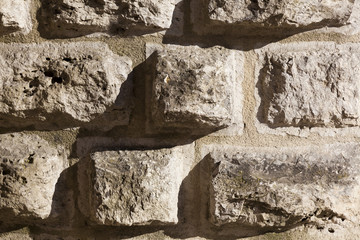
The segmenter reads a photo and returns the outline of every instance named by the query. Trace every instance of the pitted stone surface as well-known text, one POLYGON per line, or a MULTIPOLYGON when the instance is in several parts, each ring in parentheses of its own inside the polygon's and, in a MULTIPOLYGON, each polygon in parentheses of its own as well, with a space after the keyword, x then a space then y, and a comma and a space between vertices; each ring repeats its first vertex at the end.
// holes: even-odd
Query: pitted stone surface
POLYGON ((29 33, 32 27, 32 22, 30 14, 31 0, 2 0, 0 6, 0 35, 7 34, 15 32, 20 32, 24 34, 29 33))
POLYGON ((234 86, 237 78, 241 78, 243 73, 243 63, 242 54, 237 52, 218 47, 206 49, 195 46, 184 47, 180 46, 169 45, 164 49, 155 52, 156 61, 155 72, 153 81, 151 103, 151 114, 154 125, 158 128, 175 128, 202 129, 210 129, 223 128, 228 126, 233 122, 234 100, 234 86))
POLYGON ((360 77, 359 79, 360 69, 359 65, 360 59, 360 47, 356 44, 351 44, 337 45, 325 43, 306 43, 272 47, 259 53, 264 60, 259 70, 258 83, 258 89, 261 100, 260 108, 259 110, 263 117, 262 121, 267 123, 273 127, 288 126, 305 127, 342 127, 359 125, 360 109, 360 77))
POLYGON ((13 217, 24 217, 47 218, 52 210, 52 200, 54 193, 56 184, 61 173, 68 165, 65 152, 62 148, 49 145, 49 143, 36 135, 30 135, 19 133, 0 135, 0 221, 8 221, 13 217))
POLYGON ((46 33, 51 35, 68 37, 84 35, 97 32, 116 33, 122 33, 128 29, 144 31, 149 30, 157 30, 166 29, 170 27, 175 6, 178 0, 123 0, 59 0, 51 1, 43 0, 41 12, 41 17, 46 33))
POLYGON ((359 213, 357 207, 360 202, 359 193, 359 161, 360 145, 353 143, 346 144, 328 145, 318 147, 268 148, 227 148, 223 146, 212 151, 208 156, 213 170, 210 179, 210 220, 216 225, 220 226, 230 223, 235 223, 244 226, 263 227, 269 231, 287 229, 302 224, 314 224, 318 227, 323 227, 328 223, 338 225, 358 222, 359 213))
POLYGON ((208 13, 211 20, 227 24, 237 24, 241 23, 254 24, 260 24, 276 26, 287 25, 292 25, 296 27, 303 26, 317 25, 322 26, 338 26, 348 24, 348 20, 352 12, 354 4, 354 0, 339 0, 317 1, 300 0, 296 1, 292 0, 261 0, 257 1, 245 0, 237 1, 239 0, 210 0, 208 6, 208 13))
MULTIPOLYGON (((90 121, 103 113, 116 102, 121 88, 131 70, 131 60, 126 57, 121 57, 111 52, 104 43, 96 43, 79 42, 66 44, 45 43, 41 44, 0 44, 0 92, 0 127, 34 125, 42 128, 74 126, 79 126, 90 121)), ((129 116, 129 112, 125 111, 125 113, 129 116)), ((128 121, 128 117, 124 121, 128 121)))
POLYGON ((79 204, 84 214, 89 216, 90 219, 99 224, 112 225, 129 225, 166 224, 177 223, 178 206, 178 195, 182 181, 185 176, 183 164, 193 158, 193 144, 167 149, 140 151, 114 151, 96 152, 90 155, 88 161, 83 160, 79 169, 79 176, 81 199, 79 204), (84 180, 90 176, 90 179, 84 180))

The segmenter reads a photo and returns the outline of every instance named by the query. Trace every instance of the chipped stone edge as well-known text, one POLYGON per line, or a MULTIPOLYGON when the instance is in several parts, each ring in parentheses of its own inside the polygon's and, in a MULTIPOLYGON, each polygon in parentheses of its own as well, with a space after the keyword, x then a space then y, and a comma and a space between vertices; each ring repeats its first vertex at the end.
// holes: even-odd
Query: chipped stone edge
POLYGON ((18 30, 12 32, 1 34, 0 35, 1 36, 9 36, 14 37, 28 35, 32 30, 34 24, 33 21, 32 16, 33 10, 34 0, 25 0, 25 1, 23 4, 23 10, 25 10, 25 14, 24 19, 25 17, 26 21, 22 26, 20 26, 18 30))
MULTIPOLYGON (((254 95, 256 102, 255 114, 254 119, 256 129, 258 133, 263 134, 268 134, 284 136, 288 135, 302 137, 308 137, 312 134, 317 134, 324 137, 345 136, 360 136, 360 126, 339 128, 329 127, 305 127, 301 129, 300 127, 285 127, 287 126, 274 128, 269 127, 266 123, 261 123, 256 116, 260 109, 261 99, 259 92, 257 87, 255 87, 254 95)), ((260 48, 254 51, 257 56, 257 59, 254 71, 254 77, 255 86, 257 85, 259 76, 260 69, 262 68, 264 61, 264 57, 265 53, 270 52, 282 52, 291 51, 293 52, 300 51, 317 50, 322 49, 327 50, 331 52, 335 49, 341 49, 348 46, 360 49, 360 44, 354 43, 348 43, 339 45, 334 42, 294 42, 285 44, 277 43, 269 44, 267 47, 260 48)))
MULTIPOLYGON (((200 147, 199 153, 201 161, 205 160, 210 155, 215 156, 222 155, 224 153, 245 152, 254 152, 266 154, 279 153, 295 153, 296 155, 307 154, 312 153, 316 151, 328 151, 329 148, 335 153, 344 152, 350 147, 357 150, 360 146, 358 142, 351 141, 353 142, 341 143, 332 143, 321 145, 314 146, 310 144, 293 147, 289 146, 271 147, 254 147, 256 146, 249 147, 215 143, 205 144, 200 147)), ((353 218, 348 218, 351 227, 360 227, 357 223, 359 219, 353 218)), ((354 167, 359 167, 360 165, 358 159, 350 158, 350 163, 354 167)), ((360 176, 356 176, 353 180, 360 183, 360 176)), ((343 229, 347 229, 345 225, 333 225, 343 229)), ((360 190, 360 186, 358 186, 354 192, 355 195, 360 190)), ((309 158, 309 162, 317 162, 316 159, 309 158)), ((207 182, 202 182, 202 186, 206 186, 207 182)), ((207 181, 205 178, 201 181, 207 181)), ((328 225, 330 226, 333 224, 329 223, 328 225)))

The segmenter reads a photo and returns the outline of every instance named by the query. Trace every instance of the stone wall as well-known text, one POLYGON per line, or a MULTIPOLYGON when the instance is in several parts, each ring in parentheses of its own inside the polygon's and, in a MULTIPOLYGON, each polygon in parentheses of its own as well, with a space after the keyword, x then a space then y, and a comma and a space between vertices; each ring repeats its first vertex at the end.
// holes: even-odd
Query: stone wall
POLYGON ((360 0, 295 1, 287 0, 2 0, 0 8, 0 239, 66 239, 250 239, 254 240, 277 239, 360 239, 360 65, 360 0))

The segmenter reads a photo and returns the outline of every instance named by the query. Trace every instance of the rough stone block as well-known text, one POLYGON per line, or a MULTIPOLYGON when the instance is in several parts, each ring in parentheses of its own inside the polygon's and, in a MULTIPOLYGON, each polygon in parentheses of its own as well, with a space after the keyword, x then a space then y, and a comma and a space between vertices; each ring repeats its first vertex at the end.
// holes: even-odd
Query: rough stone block
POLYGON ((359 79, 360 69, 359 65, 360 59, 360 49, 358 44, 351 44, 337 45, 329 43, 305 43, 302 44, 277 45, 266 50, 259 51, 259 56, 262 60, 259 61, 258 71, 258 89, 261 100, 259 111, 260 121, 266 123, 272 127, 290 126, 299 127, 342 127, 359 125, 360 109, 360 83, 359 79))
POLYGON ((153 54, 155 61, 151 99, 151 120, 154 127, 158 129, 172 129, 174 132, 174 128, 202 130, 203 129, 218 129, 230 126, 234 121, 234 111, 241 111, 242 103, 234 110, 234 101, 242 102, 242 96, 236 99, 234 97, 235 94, 241 95, 241 90, 235 93, 236 84, 241 84, 243 69, 243 56, 239 52, 217 47, 206 49, 195 46, 182 47, 184 46, 167 45, 166 48, 157 51, 153 54))
POLYGON ((30 14, 31 0, 5 0, 1 1, 0 8, 0 35, 9 34, 9 33, 18 32, 25 34, 29 33, 32 28, 32 20, 30 14))
POLYGON ((191 19, 193 29, 197 34, 204 35, 226 35, 243 37, 244 36, 279 36, 284 37, 301 32, 322 28, 324 31, 333 32, 339 32, 345 34, 355 34, 359 32, 359 20, 360 2, 351 0, 308 1, 304 0, 295 1, 291 0, 258 0, 260 1, 244 0, 240 1, 234 0, 192 0, 191 5, 192 12, 191 19))
POLYGON ((93 221, 99 224, 112 225, 126 225, 169 224, 178 223, 177 213, 178 195, 182 181, 187 174, 183 167, 184 163, 189 161, 194 158, 193 145, 186 145, 167 149, 138 151, 112 151, 96 152, 90 155, 89 159, 80 161, 79 172, 80 191, 81 197, 79 203, 81 211, 93 221))
POLYGON ((52 209, 52 200, 55 190, 55 186, 61 173, 68 165, 65 152, 62 148, 52 146, 46 141, 35 135, 28 135, 19 133, 0 135, 0 221, 8 221, 13 217, 31 217, 44 219, 48 217, 52 209))
POLYGON ((239 24, 243 23, 250 24, 258 24, 274 26, 291 25, 295 27, 316 25, 321 26, 338 26, 348 24, 348 20, 352 12, 354 5, 354 0, 340 0, 318 1, 298 0, 300 1, 288 0, 272 0, 246 1, 230 0, 224 1, 214 0, 210 0, 208 4, 208 18, 219 23, 230 24, 239 24))
POLYGON ((314 225, 321 229, 328 224, 334 224, 339 226, 343 224, 356 224, 359 220, 359 211, 358 207, 360 202, 359 193, 359 161, 360 145, 353 143, 306 147, 278 148, 239 148, 223 146, 213 149, 207 157, 210 163, 212 171, 210 178, 210 219, 213 224, 220 226, 227 224, 237 224, 237 226, 260 227, 266 231, 275 231, 284 230, 304 224, 314 225))
POLYGON ((103 32, 113 34, 118 34, 133 30, 142 32, 151 31, 156 31, 169 28, 172 21, 172 17, 176 4, 179 0, 120 0, 58 0, 52 1, 42 0, 40 33, 41 32, 50 37, 74 37, 99 32, 103 32))
MULTIPOLYGON (((84 125, 105 112, 116 103, 121 89, 131 70, 131 60, 126 57, 121 57, 111 52, 106 44, 100 43, 79 42, 64 44, 49 43, 35 44, 0 44, 0 86, 0 126, 5 127, 34 125, 38 128, 44 128, 78 126, 84 125)), ((129 108, 124 114, 123 122, 119 121, 119 125, 127 124, 130 112, 129 108)))

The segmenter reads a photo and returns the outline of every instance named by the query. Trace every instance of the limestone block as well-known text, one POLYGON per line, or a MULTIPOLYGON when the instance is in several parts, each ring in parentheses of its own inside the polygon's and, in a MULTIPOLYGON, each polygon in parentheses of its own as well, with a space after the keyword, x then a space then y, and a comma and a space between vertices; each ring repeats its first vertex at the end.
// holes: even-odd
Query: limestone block
POLYGON ((0 221, 9 221, 12 216, 23 217, 47 218, 52 210, 52 200, 54 193, 56 184, 61 173, 68 165, 65 152, 61 147, 53 147, 46 141, 35 135, 30 135, 18 133, 0 135, 0 221))
POLYGON ((287 0, 261 0, 257 1, 249 0, 191 0, 191 20, 193 32, 199 35, 215 35, 237 37, 254 36, 272 36, 285 37, 302 32, 312 30, 317 33, 330 32, 351 35, 359 33, 359 21, 360 1, 356 0, 337 0, 317 1, 297 0, 299 1, 287 0))
POLYGON ((115 34, 122 33, 128 29, 133 30, 150 31, 165 29, 170 27, 175 6, 178 0, 120 0, 59 0, 51 1, 43 0, 41 12, 41 17, 43 28, 41 31, 50 36, 59 36, 68 37, 84 35, 97 32, 103 32, 115 34))
POLYGON ((89 159, 80 161, 79 171, 80 193, 81 197, 79 203, 81 211, 93 221, 99 224, 110 225, 124 225, 173 224, 178 222, 177 213, 178 195, 183 178, 187 175, 184 164, 194 158, 193 145, 188 145, 165 149, 137 151, 112 151, 96 152, 90 155, 89 159))
POLYGON ((296 1, 292 0, 261 0, 257 1, 245 0, 240 1, 236 0, 226 0, 222 1, 216 0, 210 0, 208 4, 208 18, 219 23, 230 24, 239 24, 243 23, 252 24, 258 24, 274 26, 290 25, 295 27, 316 25, 321 26, 339 26, 348 24, 348 20, 353 10, 354 4, 354 0, 339 0, 317 1, 300 0, 296 1))
POLYGON ((360 69, 359 65, 360 59, 360 49, 358 44, 349 44, 337 45, 329 43, 305 43, 301 44, 277 45, 258 52, 260 59, 258 69, 258 89, 261 100, 259 108, 259 113, 262 117, 261 121, 273 127, 287 127, 291 126, 298 127, 342 127, 359 125, 360 109, 360 83, 359 79, 360 69))
MULTIPOLYGON (((126 57, 121 57, 115 54, 103 43, 78 42, 63 44, 52 43, 32 44, 0 44, 0 86, 0 127, 35 125, 40 128, 79 126, 89 122, 103 113, 116 102, 122 86, 131 70, 131 60, 126 57)), ((119 125, 127 124, 130 110, 126 110, 124 114, 123 122, 119 121, 119 125)))
POLYGON ((338 226, 345 224, 355 224, 359 222, 359 161, 360 145, 353 143, 320 146, 281 148, 238 148, 221 146, 212 150, 208 156, 212 171, 210 178, 210 221, 219 227, 228 223, 257 228, 261 227, 267 231, 274 231, 285 230, 303 224, 312 224, 321 229, 328 224, 334 224, 338 226))
POLYGON ((172 129, 176 128, 183 129, 216 129, 228 127, 234 122, 234 111, 241 111, 242 107, 242 97, 241 90, 237 91, 242 79, 243 71, 243 54, 233 50, 229 50, 219 47, 204 49, 197 46, 182 46, 168 45, 163 49, 154 52, 155 61, 151 99, 151 117, 154 127, 160 129, 172 129), (239 101, 235 110, 234 101, 239 101), (235 99, 234 94, 240 95, 240 97, 235 99))
POLYGON ((32 28, 32 22, 30 14, 31 0, 2 0, 0 4, 0 35, 7 34, 15 32, 20 32, 24 34, 29 33, 32 28))

